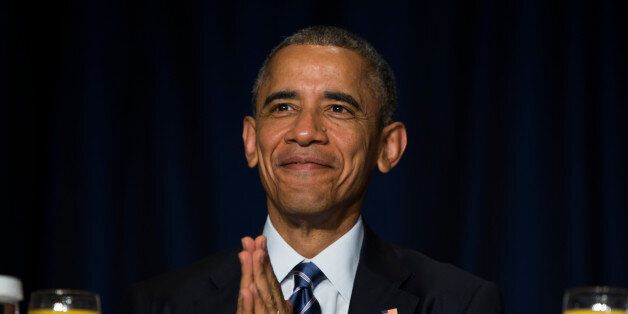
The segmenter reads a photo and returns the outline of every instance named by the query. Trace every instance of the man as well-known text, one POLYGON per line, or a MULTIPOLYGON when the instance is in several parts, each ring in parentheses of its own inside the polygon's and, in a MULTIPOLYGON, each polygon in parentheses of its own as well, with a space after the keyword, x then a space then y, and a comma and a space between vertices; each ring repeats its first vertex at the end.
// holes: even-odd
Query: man
POLYGON ((360 215, 366 187, 373 167, 386 174, 398 163, 406 147, 406 130, 403 124, 392 120, 396 102, 394 79, 389 66, 367 42, 344 30, 332 27, 313 27, 302 30, 287 38, 271 52, 260 71, 253 90, 254 115, 245 117, 242 133, 246 158, 250 167, 257 167, 267 196, 268 216, 263 234, 255 238, 243 237, 241 251, 232 250, 217 254, 190 267, 135 286, 132 290, 126 310, 132 313, 430 313, 502 313, 500 298, 495 285, 448 265, 436 262, 417 252, 398 248, 383 242, 363 223, 360 215))

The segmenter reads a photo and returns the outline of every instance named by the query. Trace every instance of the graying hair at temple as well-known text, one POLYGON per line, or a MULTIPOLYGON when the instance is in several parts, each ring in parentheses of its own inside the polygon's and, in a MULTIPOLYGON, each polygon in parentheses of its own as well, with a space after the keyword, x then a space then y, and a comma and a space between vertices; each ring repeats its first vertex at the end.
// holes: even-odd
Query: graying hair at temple
POLYGON ((311 45, 334 46, 351 50, 362 56, 366 61, 369 67, 369 75, 371 79, 371 87, 375 93, 380 104, 380 126, 385 126, 391 123, 397 106, 397 95, 394 76, 392 70, 388 64, 383 58, 367 41, 348 31, 341 28, 329 26, 314 26, 303 29, 284 39, 280 44, 275 47, 267 57, 259 71, 252 90, 252 107, 253 115, 256 116, 256 106, 255 104, 259 88, 265 78, 268 64, 275 54, 281 49, 291 45, 311 45))

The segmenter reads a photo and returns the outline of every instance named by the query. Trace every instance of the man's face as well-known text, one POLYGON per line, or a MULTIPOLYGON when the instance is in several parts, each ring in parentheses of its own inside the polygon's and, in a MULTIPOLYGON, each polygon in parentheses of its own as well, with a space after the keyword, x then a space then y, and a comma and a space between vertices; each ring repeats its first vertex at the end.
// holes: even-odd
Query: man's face
POLYGON ((269 210, 275 209, 286 214, 308 216, 328 213, 340 209, 359 209, 371 170, 375 164, 379 149, 378 104, 369 83, 366 64, 361 56, 350 50, 332 46, 292 45, 279 50, 270 63, 266 76, 259 89, 256 101, 258 116, 254 119, 247 117, 243 134, 248 161, 251 167, 258 165, 262 183, 267 193, 269 210))

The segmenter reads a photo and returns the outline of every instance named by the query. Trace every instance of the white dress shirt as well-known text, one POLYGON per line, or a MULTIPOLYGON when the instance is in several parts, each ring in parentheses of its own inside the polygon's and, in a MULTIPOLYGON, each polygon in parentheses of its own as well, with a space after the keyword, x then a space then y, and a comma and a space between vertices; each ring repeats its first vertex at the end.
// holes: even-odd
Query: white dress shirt
POLYGON ((340 238, 326 248, 317 255, 309 260, 297 253, 281 236, 272 224, 268 217, 264 227, 263 234, 267 239, 268 252, 275 275, 281 284, 283 296, 287 300, 292 293, 294 285, 294 277, 288 275, 294 267, 303 261, 312 261, 323 272, 326 278, 316 286, 313 293, 320 305, 323 314, 348 313, 351 295, 364 235, 364 231, 361 216, 352 228, 340 238))

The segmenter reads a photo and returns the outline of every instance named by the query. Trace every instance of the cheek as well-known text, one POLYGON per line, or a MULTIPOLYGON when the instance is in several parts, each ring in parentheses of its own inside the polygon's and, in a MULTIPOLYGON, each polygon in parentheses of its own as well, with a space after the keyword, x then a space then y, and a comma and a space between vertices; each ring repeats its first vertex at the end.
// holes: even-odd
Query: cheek
POLYGON ((277 134, 281 133, 269 127, 258 128, 257 148, 259 161, 258 168, 260 176, 261 182, 267 193, 273 194, 277 193, 278 182, 273 170, 273 163, 272 156, 278 145, 282 141, 282 137, 277 134))
POLYGON ((346 133, 337 141, 339 150, 342 155, 343 161, 343 168, 341 181, 347 181, 350 183, 357 181, 362 177, 366 177, 364 172, 368 171, 366 163, 368 162, 367 157, 369 149, 369 141, 367 137, 357 132, 348 134, 346 133))
POLYGON ((269 160, 271 157, 273 152, 282 141, 283 139, 283 134, 279 128, 264 126, 266 127, 259 128, 257 141, 259 150, 261 154, 261 160, 269 160))
POLYGON ((257 139, 259 163, 258 167, 263 181, 267 181, 263 184, 270 185, 278 185, 278 179, 274 171, 274 157, 283 144, 286 130, 288 130, 285 124, 273 123, 265 123, 258 127, 257 139))
MULTIPOLYGON (((372 135, 367 126, 363 125, 355 125, 355 126, 342 129, 341 128, 337 139, 339 147, 347 161, 352 163, 361 163, 365 160, 371 147, 372 139, 368 136, 372 135)), ((357 164, 353 166, 358 166, 357 164)))

